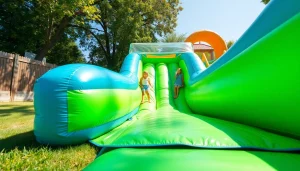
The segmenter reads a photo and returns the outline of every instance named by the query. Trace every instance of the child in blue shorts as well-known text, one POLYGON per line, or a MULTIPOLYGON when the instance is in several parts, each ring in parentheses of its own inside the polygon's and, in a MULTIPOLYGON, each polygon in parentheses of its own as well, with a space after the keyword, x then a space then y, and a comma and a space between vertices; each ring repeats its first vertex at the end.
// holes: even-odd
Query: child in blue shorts
POLYGON ((179 89, 182 87, 184 87, 184 77, 182 71, 181 67, 180 69, 179 67, 177 71, 176 70, 175 78, 174 93, 174 98, 176 99, 178 97, 179 93, 179 89))
POLYGON ((148 89, 149 91, 149 86, 151 86, 153 88, 149 78, 148 77, 148 73, 144 71, 143 74, 143 75, 140 80, 140 85, 142 89, 142 99, 141 103, 143 103, 144 97, 145 92, 148 98, 148 102, 150 103, 150 97, 149 93, 148 89))

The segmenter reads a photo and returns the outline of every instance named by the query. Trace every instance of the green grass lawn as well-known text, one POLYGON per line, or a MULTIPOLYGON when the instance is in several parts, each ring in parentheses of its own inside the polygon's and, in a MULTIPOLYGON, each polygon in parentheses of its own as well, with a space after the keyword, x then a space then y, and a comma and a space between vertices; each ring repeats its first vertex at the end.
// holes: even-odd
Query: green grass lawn
POLYGON ((81 170, 86 166, 93 161, 96 156, 98 149, 89 144, 88 143, 76 146, 52 147, 39 144, 35 139, 33 132, 34 109, 32 102, 4 103, 0 103, 0 170, 81 170))

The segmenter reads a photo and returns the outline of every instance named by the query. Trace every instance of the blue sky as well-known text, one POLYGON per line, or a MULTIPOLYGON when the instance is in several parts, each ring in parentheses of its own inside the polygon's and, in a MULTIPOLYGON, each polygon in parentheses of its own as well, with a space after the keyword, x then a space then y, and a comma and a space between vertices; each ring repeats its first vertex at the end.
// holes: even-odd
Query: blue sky
POLYGON ((176 33, 186 33, 187 36, 196 31, 204 29, 211 30, 216 32, 227 41, 230 40, 237 40, 246 30, 258 16, 261 13, 265 6, 264 4, 260 2, 262 0, 181 0, 182 4, 180 5, 184 8, 179 15, 177 24, 176 33))

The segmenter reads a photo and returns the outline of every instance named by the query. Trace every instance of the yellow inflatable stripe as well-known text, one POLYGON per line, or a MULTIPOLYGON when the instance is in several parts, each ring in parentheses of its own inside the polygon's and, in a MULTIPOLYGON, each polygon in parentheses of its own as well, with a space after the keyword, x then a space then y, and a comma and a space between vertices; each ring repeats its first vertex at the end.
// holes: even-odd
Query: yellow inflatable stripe
POLYGON ((175 58, 176 56, 176 54, 172 54, 162 55, 155 55, 147 54, 146 57, 149 58, 175 58))

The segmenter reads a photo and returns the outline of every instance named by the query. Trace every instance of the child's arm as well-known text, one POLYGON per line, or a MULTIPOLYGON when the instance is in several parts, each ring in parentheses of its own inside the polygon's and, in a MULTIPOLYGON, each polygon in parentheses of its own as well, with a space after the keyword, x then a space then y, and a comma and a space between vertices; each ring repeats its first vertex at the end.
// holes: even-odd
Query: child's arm
POLYGON ((182 87, 184 87, 184 75, 182 73, 182 87))

